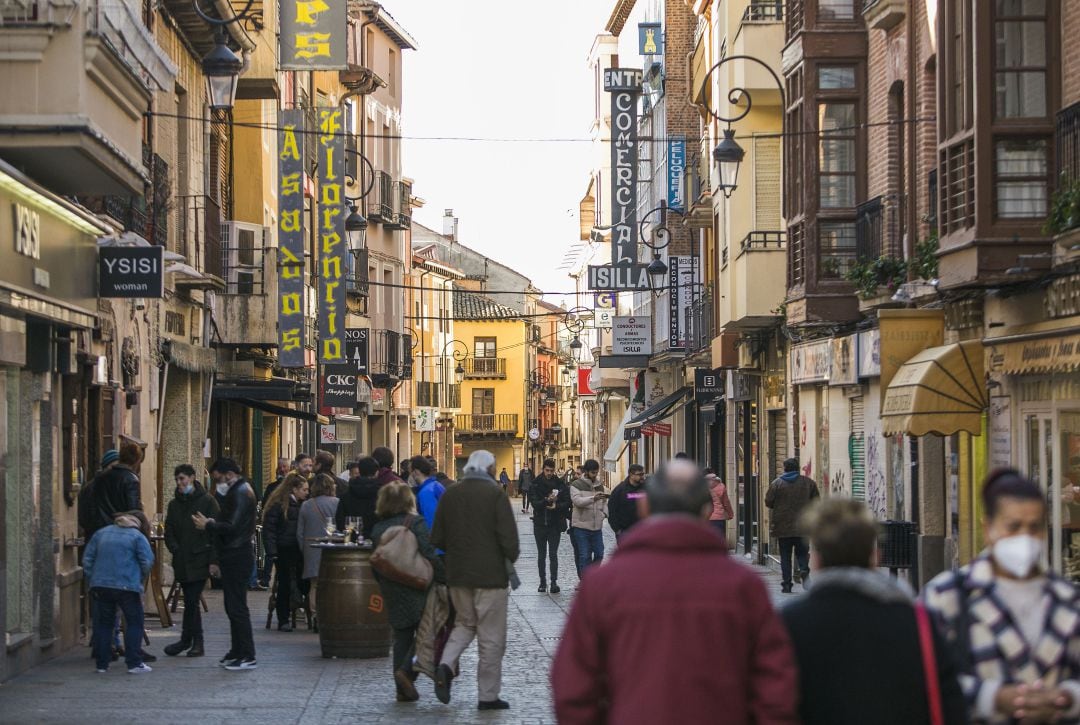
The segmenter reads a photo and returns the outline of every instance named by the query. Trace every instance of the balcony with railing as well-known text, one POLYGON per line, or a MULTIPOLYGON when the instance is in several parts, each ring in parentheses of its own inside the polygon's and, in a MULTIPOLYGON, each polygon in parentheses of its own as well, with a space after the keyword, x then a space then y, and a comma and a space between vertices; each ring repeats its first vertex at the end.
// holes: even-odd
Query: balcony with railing
POLYGON ((713 212, 712 203, 711 174, 712 152, 708 130, 706 129, 698 141, 698 147, 688 153, 686 172, 686 188, 689 193, 687 224, 694 228, 708 228, 712 226, 713 212))
POLYGON ((396 227, 397 223, 395 188, 394 182, 390 174, 384 171, 376 171, 375 182, 372 191, 372 205, 370 211, 370 218, 389 227, 396 227))
POLYGON ((1055 143, 1058 178, 1064 177, 1064 181, 1075 182, 1080 180, 1080 101, 1059 111, 1056 117, 1056 136, 1055 143))
POLYGON ((384 329, 375 331, 372 349, 373 355, 370 364, 372 383, 377 387, 390 387, 403 377, 403 365, 402 334, 396 331, 384 329))
POLYGON ((519 435, 519 414, 501 413, 493 414, 458 414, 455 418, 456 435, 460 437, 511 437, 519 435))
POLYGON ((870 261, 880 257, 903 258, 903 240, 906 224, 905 213, 906 205, 904 196, 891 195, 876 197, 856 207, 855 236, 855 256, 858 261, 870 261))
POLYGON ((416 405, 420 407, 440 407, 440 393, 443 387, 441 383, 424 381, 416 381, 416 405))
POLYGON ((218 297, 219 332, 223 343, 248 346, 277 346, 277 261, 273 248, 268 246, 269 231, 265 227, 241 222, 228 221, 220 224, 220 251, 216 253, 206 252, 219 261, 221 276, 224 282, 223 294, 218 297))
POLYGON ((475 357, 470 356, 463 361, 465 379, 475 380, 480 379, 506 379, 507 358, 475 357))
MULTIPOLYGON (((777 1, 764 2, 751 2, 745 9, 731 49, 731 56, 747 55, 766 60, 778 76, 782 77, 781 61, 785 40, 783 4, 777 1)), ((780 93, 774 78, 765 68, 756 63, 744 61, 737 61, 726 64, 728 72, 726 87, 744 89, 753 94, 754 105, 780 105, 780 93)), ((725 95, 725 81, 721 78, 721 93, 725 95)))
POLYGON ((687 335, 688 354, 692 355, 697 352, 709 349, 712 340, 715 336, 713 317, 714 298, 711 284, 704 287, 701 295, 693 300, 690 306, 684 310, 687 335))
POLYGON ((345 257, 347 267, 346 274, 346 289, 347 293, 361 297, 367 297, 369 293, 369 252, 366 247, 352 252, 345 257))
POLYGON ((734 258, 728 278, 729 287, 720 300, 717 327, 722 330, 730 328, 749 329, 768 326, 774 323, 777 309, 785 295, 785 268, 787 264, 787 254, 786 231, 752 231, 736 245, 734 258))

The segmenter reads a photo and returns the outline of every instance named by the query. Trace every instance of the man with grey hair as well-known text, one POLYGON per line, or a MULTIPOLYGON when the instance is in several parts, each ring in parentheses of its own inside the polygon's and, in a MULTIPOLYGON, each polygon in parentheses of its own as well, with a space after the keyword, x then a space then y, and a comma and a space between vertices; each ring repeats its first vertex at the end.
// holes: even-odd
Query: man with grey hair
POLYGON ((479 664, 477 670, 479 710, 509 709, 509 704, 500 698, 502 663, 506 643, 509 577, 507 562, 515 562, 519 554, 519 542, 515 518, 508 499, 495 479, 496 459, 489 451, 479 450, 472 453, 458 482, 445 491, 436 510, 431 537, 432 544, 445 552, 447 582, 456 615, 454 626, 436 671, 436 696, 444 704, 449 702, 451 683, 457 672, 458 659, 475 638, 478 643, 479 664))
POLYGON ((642 519, 621 540, 617 550, 604 566, 592 568, 578 590, 551 673, 556 715, 559 723, 626 722, 700 722, 708 712, 718 722, 753 722, 762 725, 793 725, 798 722, 796 705, 797 679, 792 650, 786 630, 772 607, 762 578, 753 570, 727 556, 725 543, 707 523, 712 495, 701 471, 691 460, 679 459, 664 464, 646 484, 646 498, 638 500, 642 519), (641 678, 641 663, 676 663, 677 667, 660 667, 646 685, 641 678), (717 682, 724 683, 722 714, 717 712, 717 682), (687 673, 709 673, 705 678, 687 673))

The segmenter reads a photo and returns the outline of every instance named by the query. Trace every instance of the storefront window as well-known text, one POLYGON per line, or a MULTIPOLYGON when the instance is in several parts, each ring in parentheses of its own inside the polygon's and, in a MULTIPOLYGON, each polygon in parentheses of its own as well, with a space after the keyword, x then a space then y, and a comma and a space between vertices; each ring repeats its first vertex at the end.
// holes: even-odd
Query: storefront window
POLYGON ((1062 575, 1075 582, 1080 581, 1080 410, 1061 411, 1058 416, 1058 428, 1060 432, 1060 458, 1062 471, 1061 484, 1062 499, 1060 528, 1062 545, 1062 575))

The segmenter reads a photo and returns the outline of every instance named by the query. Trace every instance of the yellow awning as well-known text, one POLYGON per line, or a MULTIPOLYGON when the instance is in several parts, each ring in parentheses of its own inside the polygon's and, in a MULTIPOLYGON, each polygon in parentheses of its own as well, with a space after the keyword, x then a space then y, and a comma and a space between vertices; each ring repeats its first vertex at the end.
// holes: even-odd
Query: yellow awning
POLYGON ((929 434, 950 435, 963 430, 978 436, 982 429, 982 414, 987 405, 984 378, 984 358, 981 340, 929 348, 917 354, 901 366, 888 385, 882 412, 882 430, 887 435, 900 433, 918 436, 929 434))

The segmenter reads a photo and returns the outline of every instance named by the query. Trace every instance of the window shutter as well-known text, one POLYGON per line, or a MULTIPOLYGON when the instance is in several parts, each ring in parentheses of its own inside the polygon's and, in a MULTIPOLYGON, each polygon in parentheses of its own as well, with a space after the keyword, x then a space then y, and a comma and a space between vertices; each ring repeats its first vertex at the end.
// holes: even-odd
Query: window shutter
POLYGON ((863 399, 859 397, 850 399, 850 420, 849 453, 850 465, 852 473, 852 496, 855 500, 866 501, 865 480, 865 451, 864 410, 863 399))
POLYGON ((760 231, 781 230, 781 138, 754 138, 754 180, 755 230, 760 231))

